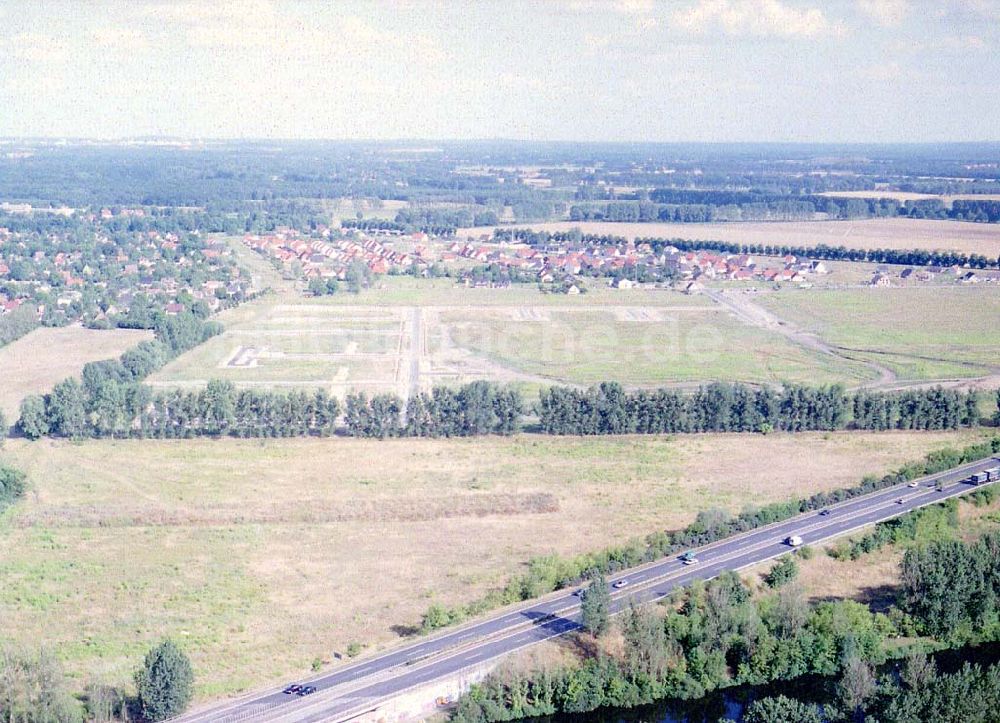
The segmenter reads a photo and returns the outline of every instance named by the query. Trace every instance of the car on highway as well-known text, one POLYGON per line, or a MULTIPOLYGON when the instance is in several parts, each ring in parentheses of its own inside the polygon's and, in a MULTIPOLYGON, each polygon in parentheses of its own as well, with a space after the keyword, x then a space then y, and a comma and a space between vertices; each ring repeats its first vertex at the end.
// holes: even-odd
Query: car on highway
POLYGON ((302 685, 297 692, 297 695, 302 696, 306 696, 314 693, 318 690, 315 686, 309 685, 302 685))
POLYGON ((829 516, 832 512, 828 509, 823 509, 819 511, 819 516, 829 516))
POLYGON ((803 545, 803 540, 801 536, 797 535, 792 535, 785 538, 784 543, 792 547, 797 547, 803 545))
POLYGON ((298 693, 301 689, 303 685, 297 684, 289 684, 282 692, 285 694, 294 694, 298 693))
POLYGON ((908 485, 908 487, 913 488, 919 487, 919 483, 916 481, 911 481, 908 485))
POLYGON ((616 581, 612 584, 612 588, 619 589, 623 588, 629 584, 628 580, 624 579, 621 579, 616 581))
POLYGON ((898 498, 895 502, 897 503, 895 504, 900 504, 900 505, 904 504, 904 498, 898 498))
POLYGON ((688 551, 679 558, 683 565, 692 565, 697 563, 698 561, 696 557, 692 551, 688 551))

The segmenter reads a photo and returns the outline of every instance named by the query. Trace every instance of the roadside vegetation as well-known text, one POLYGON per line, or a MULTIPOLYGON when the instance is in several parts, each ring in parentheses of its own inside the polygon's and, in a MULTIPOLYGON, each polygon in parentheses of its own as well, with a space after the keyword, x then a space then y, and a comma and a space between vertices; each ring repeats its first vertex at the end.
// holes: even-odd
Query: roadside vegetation
POLYGON ((595 573, 606 574, 676 554, 686 549, 704 545, 812 510, 984 458, 1000 452, 1000 437, 958 450, 943 450, 927 455, 924 460, 905 465, 893 473, 880 478, 866 477, 856 486, 818 493, 810 497, 748 509, 735 516, 719 510, 701 511, 694 522, 682 530, 652 533, 644 539, 567 559, 554 556, 531 559, 527 573, 508 582, 506 586, 470 604, 448 610, 434 604, 424 615, 421 630, 425 632, 457 622, 500 606, 533 598, 577 583, 595 573))
MULTIPOLYGON (((1000 700, 1000 665, 984 669, 968 664, 955 673, 940 674, 925 651, 962 648, 999 640, 1000 533, 993 531, 971 541, 922 537, 922 544, 908 549, 900 562, 895 604, 883 613, 851 600, 809 602, 801 585, 789 584, 796 563, 791 555, 776 563, 766 579, 771 589, 756 594, 736 573, 727 573, 705 584, 698 582, 659 605, 630 608, 609 626, 586 626, 585 636, 599 639, 612 629, 620 641, 611 646, 598 640, 580 649, 592 651, 580 663, 531 671, 508 669, 490 676, 461 699, 451 719, 481 723, 556 714, 588 712, 604 706, 629 708, 663 699, 697 699, 718 688, 765 684, 814 675, 816 696, 803 702, 782 696, 755 701, 745 712, 743 720, 821 721, 886 720, 992 720, 979 706, 1000 700)), ((950 516, 957 501, 940 506, 950 516)), ((934 507, 913 516, 937 514, 934 507)))

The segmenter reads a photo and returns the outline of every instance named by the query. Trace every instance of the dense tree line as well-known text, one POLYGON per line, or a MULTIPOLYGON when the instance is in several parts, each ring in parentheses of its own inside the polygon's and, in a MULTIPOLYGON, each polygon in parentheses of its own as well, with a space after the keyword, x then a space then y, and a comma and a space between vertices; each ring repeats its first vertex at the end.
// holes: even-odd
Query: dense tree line
POLYGON ((1000 638, 1000 533, 992 532, 971 543, 955 540, 944 540, 908 550, 904 556, 902 566, 902 605, 917 621, 922 631, 933 636, 951 641, 994 640, 1000 638))
MULTIPOLYGON (((670 246, 684 252, 707 250, 723 253, 774 256, 794 255, 798 258, 805 258, 933 267, 968 266, 974 268, 996 267, 1000 262, 1000 258, 989 258, 981 254, 966 254, 961 252, 917 249, 860 249, 820 244, 813 246, 797 246, 786 244, 746 244, 716 240, 650 237, 635 238, 635 245, 647 243, 658 252, 670 246)), ((607 234, 585 234, 576 229, 552 232, 544 230, 535 231, 530 229, 515 228, 511 229, 496 229, 494 234, 497 239, 520 241, 536 247, 546 247, 556 244, 585 244, 618 245, 629 243, 624 237, 607 234)))
POLYGON ((955 429, 961 426, 973 426, 979 423, 978 394, 974 389, 964 394, 955 390, 934 387, 928 389, 897 392, 871 392, 860 390, 853 395, 853 426, 858 429, 873 430, 903 429, 908 430, 932 430, 955 429))
MULTIPOLYGON (((822 602, 810 607, 799 586, 790 586, 757 601, 735 573, 727 573, 707 584, 697 583, 680 593, 664 615, 650 608, 632 608, 623 614, 619 627, 623 641, 620 656, 597 655, 577 667, 551 668, 533 673, 509 670, 489 676, 460 700, 452 719, 464 723, 489 723, 533 716, 588 712, 602 706, 633 707, 663 698, 694 699, 720 687, 741 684, 758 684, 812 674, 831 676, 855 670, 867 671, 885 660, 885 640, 899 633, 888 618, 852 601, 822 602)), ((845 700, 860 691, 845 688, 845 700)))
POLYGON ((693 523, 682 529, 659 531, 621 545, 568 558, 552 555, 529 559, 526 572, 509 580, 503 588, 494 589, 481 598, 466 605, 448 609, 436 604, 429 607, 423 616, 421 630, 425 632, 457 622, 500 606, 529 599, 579 583, 596 573, 609 575, 626 568, 653 561, 789 518, 795 515, 840 502, 1000 453, 1000 436, 957 450, 948 448, 931 452, 923 459, 903 466, 895 472, 878 477, 866 476, 855 486, 817 493, 807 498, 749 508, 736 515, 715 508, 700 512, 693 523))
POLYGON ((9 313, 0 316, 0 347, 10 343, 27 334, 39 326, 35 305, 26 303, 9 313))
POLYGON ((891 198, 843 198, 813 195, 779 195, 750 191, 670 189, 660 188, 650 192, 647 200, 619 200, 601 204, 592 202, 569 206, 570 221, 655 222, 705 223, 711 222, 811 220, 821 213, 827 218, 842 220, 895 217, 899 216, 918 219, 945 219, 989 223, 1000 223, 1000 202, 986 199, 956 200, 949 206, 939 199, 914 200, 903 203, 891 198))
POLYGON ((71 378, 62 381, 47 395, 30 395, 22 401, 17 426, 21 434, 31 439, 50 434, 75 438, 110 430, 120 434, 132 428, 127 420, 135 423, 149 403, 151 391, 139 382, 177 356, 221 332, 222 326, 218 322, 207 321, 192 313, 186 312, 173 316, 157 312, 135 320, 137 328, 151 328, 154 332, 154 339, 141 342, 118 358, 87 363, 82 370, 82 384, 71 378))
POLYGON ((549 434, 597 435, 634 433, 735 432, 833 430, 847 428, 850 408, 855 412, 851 427, 868 430, 901 429, 951 429, 979 424, 978 399, 974 390, 965 394, 941 388, 880 394, 860 391, 851 396, 839 385, 824 387, 786 386, 779 391, 768 388, 753 388, 737 383, 712 383, 689 395, 670 389, 626 391, 618 383, 606 382, 585 390, 563 387, 551 387, 541 391, 537 410, 542 431, 549 434))
POLYGON ((510 435, 518 431, 523 410, 519 391, 512 387, 503 387, 487 381, 476 381, 455 389, 439 386, 429 393, 423 392, 414 395, 405 403, 395 394, 376 395, 370 398, 362 393, 349 394, 346 399, 345 423, 349 434, 358 437, 449 437, 493 434, 510 435))
POLYGON ((71 378, 59 383, 40 403, 37 397, 30 397, 23 403, 19 426, 25 437, 32 438, 47 435, 77 439, 86 437, 107 438, 189 438, 199 436, 278 437, 333 434, 340 409, 339 401, 322 390, 312 395, 300 390, 285 393, 262 390, 237 390, 231 382, 211 380, 205 389, 198 391, 173 390, 154 394, 149 386, 136 382, 92 375, 81 384, 71 378))

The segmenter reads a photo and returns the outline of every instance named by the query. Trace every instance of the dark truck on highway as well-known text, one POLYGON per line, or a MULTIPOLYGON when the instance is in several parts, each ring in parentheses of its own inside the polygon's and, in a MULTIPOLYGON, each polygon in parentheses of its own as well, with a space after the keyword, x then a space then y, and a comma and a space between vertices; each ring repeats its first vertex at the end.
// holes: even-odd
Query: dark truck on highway
POLYGON ((995 467, 973 474, 970 478, 971 483, 975 485, 983 484, 989 482, 994 482, 1000 479, 1000 467, 995 467))

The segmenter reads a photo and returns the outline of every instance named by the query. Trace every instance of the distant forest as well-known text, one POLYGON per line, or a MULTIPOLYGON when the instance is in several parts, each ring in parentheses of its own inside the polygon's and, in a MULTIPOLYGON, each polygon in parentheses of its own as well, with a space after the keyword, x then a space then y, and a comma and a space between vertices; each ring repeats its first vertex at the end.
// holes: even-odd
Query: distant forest
MULTIPOLYGON (((837 219, 903 215, 918 218, 944 218, 995 223, 1000 219, 1000 203, 984 200, 957 201, 949 206, 937 200, 905 202, 825 197, 823 192, 885 189, 933 194, 987 194, 1000 192, 1000 144, 886 145, 742 144, 593 144, 509 142, 431 142, 424 144, 302 141, 115 144, 10 141, 0 163, 0 196, 5 202, 74 207, 133 205, 200 208, 210 213, 250 213, 270 202, 298 203, 339 198, 407 201, 411 208, 393 220, 402 224, 442 224, 441 209, 451 209, 450 226, 572 217, 576 220, 646 221, 651 220, 691 221, 807 218, 818 212, 837 219)), ((309 204, 319 212, 323 204, 309 204)))

